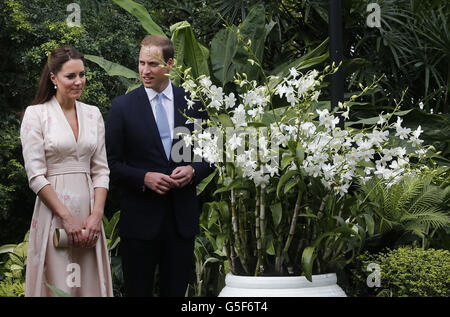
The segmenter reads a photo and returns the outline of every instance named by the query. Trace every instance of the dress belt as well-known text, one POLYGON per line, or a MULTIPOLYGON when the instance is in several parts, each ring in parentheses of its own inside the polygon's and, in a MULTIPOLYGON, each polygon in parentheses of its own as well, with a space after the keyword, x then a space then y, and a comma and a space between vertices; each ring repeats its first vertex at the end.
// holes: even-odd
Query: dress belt
POLYGON ((48 164, 47 167, 47 172, 46 176, 51 176, 63 174, 78 173, 86 173, 90 174, 90 163, 88 162, 64 162, 62 163, 52 164, 48 164))

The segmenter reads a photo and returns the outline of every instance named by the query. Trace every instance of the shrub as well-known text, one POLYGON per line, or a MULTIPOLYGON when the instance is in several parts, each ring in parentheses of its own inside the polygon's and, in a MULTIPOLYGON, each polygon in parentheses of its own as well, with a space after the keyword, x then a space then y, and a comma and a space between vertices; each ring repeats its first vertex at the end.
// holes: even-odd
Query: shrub
POLYGON ((446 250, 442 250, 413 248, 408 247, 375 254, 364 253, 358 257, 356 262, 355 267, 352 271, 353 275, 353 296, 403 297, 427 297, 431 296, 446 297, 450 296, 450 252, 446 250), (367 270, 370 263, 379 264, 381 276, 380 287, 368 288, 367 281, 371 272, 367 270))
POLYGON ((24 297, 25 291, 25 283, 23 280, 15 279, 4 279, 6 280, 0 282, 0 297, 24 297))

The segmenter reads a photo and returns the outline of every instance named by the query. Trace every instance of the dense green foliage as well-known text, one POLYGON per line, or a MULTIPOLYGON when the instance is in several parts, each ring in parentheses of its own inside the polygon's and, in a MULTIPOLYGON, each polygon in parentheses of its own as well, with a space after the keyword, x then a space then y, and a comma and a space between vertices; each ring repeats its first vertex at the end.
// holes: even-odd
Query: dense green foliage
POLYGON ((354 296, 404 297, 422 297, 426 296, 435 297, 446 297, 450 296, 450 252, 446 250, 437 250, 431 249, 425 250, 418 248, 398 248, 400 249, 374 254, 365 253, 359 256, 355 265, 353 272, 353 284, 354 296), (374 284, 373 288, 368 287, 366 283, 369 276, 373 271, 366 269, 371 262, 380 266, 381 279, 379 288, 374 284))
POLYGON ((363 210, 374 219, 372 228, 373 236, 367 245, 372 251, 387 247, 397 247, 403 244, 418 243, 425 248, 430 246, 435 238, 446 234, 450 221, 450 173, 450 168, 428 169, 414 176, 404 178, 401 182, 390 187, 373 180, 361 186, 358 201, 352 208, 363 210))
POLYGON ((20 244, 9 244, 0 246, 0 296, 8 296, 19 297, 24 296, 25 290, 25 281, 26 265, 28 242, 28 231, 20 244))
MULTIPOLYGON (((49 51, 63 44, 73 44, 83 53, 107 56, 112 60, 118 60, 133 69, 137 64, 137 52, 140 39, 146 34, 133 18, 109 1, 95 2, 81 0, 81 28, 67 26, 66 19, 69 14, 66 10, 67 4, 73 1, 17 1, 9 0, 0 3, 0 52, 2 56, 1 67, 3 78, 0 84, 0 116, 2 117, 0 138, 1 142, 0 155, 1 168, 0 173, 0 218, 2 222, 2 230, 0 234, 0 242, 17 242, 28 228, 34 203, 34 195, 28 188, 26 177, 22 164, 23 162, 19 137, 20 114, 33 99, 42 69, 49 51)), ((113 97, 125 93, 126 87, 119 79, 109 77, 94 63, 86 62, 87 76, 87 85, 81 101, 98 106, 105 115, 113 97)), ((110 194, 107 211, 109 217, 118 208, 118 202, 113 200, 110 194)))
POLYGON ((23 297, 25 293, 25 282, 23 281, 13 281, 9 279, 0 282, 0 297, 23 297))

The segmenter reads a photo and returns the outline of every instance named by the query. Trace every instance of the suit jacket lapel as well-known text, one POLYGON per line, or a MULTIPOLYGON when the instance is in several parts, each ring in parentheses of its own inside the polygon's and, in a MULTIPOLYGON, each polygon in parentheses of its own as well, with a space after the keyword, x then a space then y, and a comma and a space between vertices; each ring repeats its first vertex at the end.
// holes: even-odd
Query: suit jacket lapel
POLYGON ((167 160, 163 145, 160 136, 159 132, 149 99, 147 94, 143 85, 139 89, 139 94, 138 92, 139 100, 139 104, 143 107, 142 111, 144 119, 147 123, 146 125, 149 129, 151 137, 153 137, 154 141, 158 148, 163 158, 167 160))
POLYGON ((173 89, 174 103, 174 128, 185 126, 186 119, 183 115, 185 108, 184 106, 186 103, 184 99, 184 91, 180 88, 173 85, 172 84, 173 89))

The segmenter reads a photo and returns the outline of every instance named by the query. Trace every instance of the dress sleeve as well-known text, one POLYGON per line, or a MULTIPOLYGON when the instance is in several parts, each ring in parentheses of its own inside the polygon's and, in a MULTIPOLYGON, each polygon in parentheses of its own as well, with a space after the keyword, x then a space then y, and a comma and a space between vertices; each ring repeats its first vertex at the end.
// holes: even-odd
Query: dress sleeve
POLYGON ((44 138, 39 109, 38 106, 29 106, 26 110, 21 124, 20 135, 25 168, 28 178, 29 186, 36 195, 46 185, 50 184, 46 177, 47 169, 44 145, 44 138))
POLYGON ((91 159, 90 169, 91 171, 91 176, 94 188, 101 187, 109 189, 109 177, 110 171, 108 165, 106 154, 105 143, 105 128, 103 118, 97 107, 97 114, 98 118, 97 125, 97 146, 95 151, 91 159))

